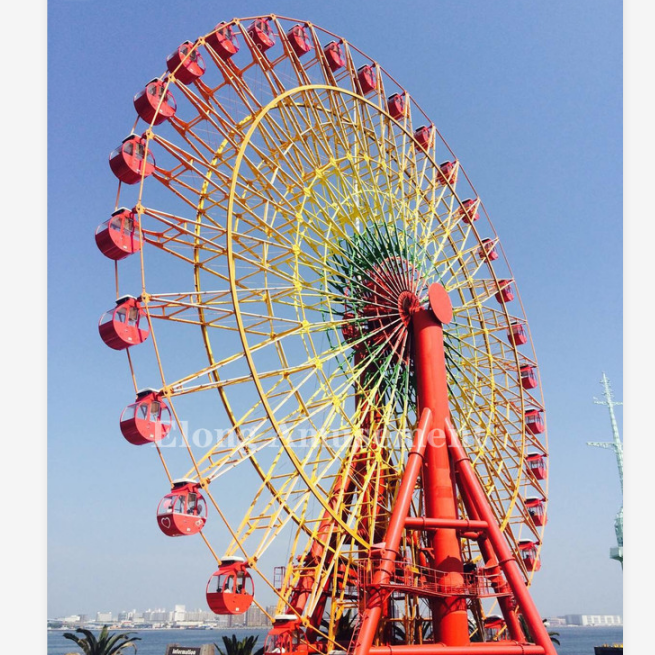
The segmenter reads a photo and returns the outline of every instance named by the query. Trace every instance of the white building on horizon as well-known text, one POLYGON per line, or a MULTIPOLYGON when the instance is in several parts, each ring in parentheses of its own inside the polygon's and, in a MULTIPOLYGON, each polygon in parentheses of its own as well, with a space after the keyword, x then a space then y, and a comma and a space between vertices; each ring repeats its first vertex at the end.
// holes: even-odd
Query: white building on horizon
POLYGON ((566 620, 567 625, 582 626, 601 626, 605 627, 612 626, 623 626, 622 617, 619 615, 591 615, 569 614, 564 617, 566 620))
POLYGON ((103 623, 110 623, 114 621, 113 615, 111 611, 106 612, 98 611, 96 614, 96 622, 103 623))

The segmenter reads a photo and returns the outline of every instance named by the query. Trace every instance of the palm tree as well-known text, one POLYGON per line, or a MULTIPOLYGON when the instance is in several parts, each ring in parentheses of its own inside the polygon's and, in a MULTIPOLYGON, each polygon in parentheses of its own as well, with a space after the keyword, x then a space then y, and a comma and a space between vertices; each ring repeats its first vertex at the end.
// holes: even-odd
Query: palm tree
POLYGON ((258 636, 251 636, 238 640, 234 633, 231 638, 224 636, 222 637, 225 650, 223 650, 216 644, 214 644, 216 650, 219 655, 252 655, 253 649, 258 639, 258 636))
POLYGON ((480 628, 480 626, 477 619, 469 616, 468 619, 468 626, 470 638, 470 642, 483 642, 483 632, 480 628))
MULTIPOLYGON (((334 627, 334 639, 336 644, 347 647, 350 643, 352 639, 356 625, 357 614, 356 616, 349 608, 338 619, 334 627)), ((331 621, 327 618, 322 621, 322 628, 327 631, 331 621)))
POLYGON ((131 632, 123 633, 108 633, 108 625, 104 625, 97 639, 91 631, 81 628, 75 630, 85 637, 79 637, 72 633, 64 633, 63 637, 75 642, 77 646, 81 648, 85 655, 119 655, 126 648, 133 648, 136 654, 137 648, 134 642, 141 639, 137 637, 131 637, 131 632))
MULTIPOLYGON (((519 621, 527 641, 534 644, 534 640, 528 628, 527 622, 523 615, 519 615, 519 621)), ((559 637, 559 632, 549 631, 548 635, 553 643, 553 644, 560 645, 560 641, 556 638, 559 637)), ((543 623, 546 623, 546 619, 543 619, 543 623)))

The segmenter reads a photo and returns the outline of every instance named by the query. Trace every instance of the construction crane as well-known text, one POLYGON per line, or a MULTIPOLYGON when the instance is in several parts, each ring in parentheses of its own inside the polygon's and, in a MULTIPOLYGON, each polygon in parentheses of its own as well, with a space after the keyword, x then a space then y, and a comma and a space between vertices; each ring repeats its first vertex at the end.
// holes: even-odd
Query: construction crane
MULTIPOLYGON (((607 406, 609 411, 613 437, 613 442, 587 442, 587 445, 597 447, 613 450, 615 454, 621 487, 621 491, 623 495, 623 449, 614 412, 614 407, 623 404, 613 400, 613 396, 609 380, 604 372, 600 383, 603 385, 603 393, 605 400, 598 400, 594 397, 594 403, 607 406)), ((615 519, 615 530, 617 541, 617 547, 610 548, 610 558, 619 561, 623 568, 623 507, 621 507, 615 519)))

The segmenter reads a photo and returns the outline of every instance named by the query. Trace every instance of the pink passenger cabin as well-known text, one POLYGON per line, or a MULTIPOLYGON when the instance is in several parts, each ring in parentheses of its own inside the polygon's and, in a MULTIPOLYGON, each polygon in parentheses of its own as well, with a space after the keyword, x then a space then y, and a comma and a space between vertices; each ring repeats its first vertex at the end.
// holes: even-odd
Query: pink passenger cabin
POLYGON ((525 506, 535 526, 543 526, 547 523, 547 518, 544 499, 537 497, 530 497, 525 499, 525 506))
POLYGON ((368 95, 377 89, 377 78, 375 69, 373 65, 363 65, 357 71, 357 82, 360 90, 363 95, 368 95))
POLYGON ((529 453, 526 458, 527 467, 537 480, 544 480, 547 478, 546 455, 541 453, 529 453))
POLYGON ((284 653, 288 655, 306 655, 310 652, 307 640, 301 628, 301 619, 291 614, 282 614, 274 616, 274 623, 271 630, 268 634, 264 643, 264 655, 277 655, 280 653, 284 653))
POLYGON ((426 151, 430 149, 434 144, 435 134, 435 130, 433 124, 428 126, 422 126, 416 129, 414 133, 414 138, 421 150, 426 151))
POLYGON ((275 38, 269 18, 258 18, 246 29, 258 50, 263 53, 275 45, 275 38))
POLYGON ((533 434, 540 434, 544 432, 545 428, 545 424, 543 416, 543 411, 539 409, 530 409, 525 411, 525 419, 526 429, 530 431, 533 434))
POLYGON ((391 117, 397 120, 404 118, 407 113, 407 109, 406 94, 404 93, 397 93, 390 96, 387 100, 387 110, 391 117))
POLYGON ((143 121, 149 124, 158 125, 171 118, 175 115, 177 105, 171 92, 166 89, 166 84, 162 81, 158 79, 153 79, 144 89, 134 96, 133 102, 136 112, 143 121))
POLYGON ((199 489, 200 485, 192 480, 181 479, 173 482, 172 490, 160 501, 157 512, 157 522, 159 527, 164 534, 171 537, 192 535, 201 531, 207 521, 207 504, 199 489))
POLYGON ((498 285, 499 291, 495 295, 497 302, 502 304, 510 302, 514 299, 514 295, 513 290, 511 284, 512 280, 499 280, 498 285))
POLYGON ((455 160, 453 161, 447 161, 442 163, 438 168, 437 177, 437 181, 440 185, 444 185, 448 184, 452 185, 456 183, 459 163, 455 160))
POLYGON ((499 254, 496 250, 494 240, 489 238, 486 238, 481 240, 481 247, 478 252, 478 254, 482 259, 486 256, 489 261, 494 261, 499 258, 499 254))
POLYGON ((344 57, 342 48, 340 43, 336 41, 331 41, 326 46, 323 51, 329 67, 332 72, 334 72, 345 66, 346 62, 344 57))
POLYGON ((310 52, 312 48, 309 35, 306 26, 299 24, 295 24, 287 33, 287 39, 292 49, 297 56, 300 57, 310 52))
POLYGON ((540 570, 541 564, 537 551, 538 542, 534 542, 530 540, 521 540, 518 544, 519 556, 523 562, 527 571, 531 572, 540 570))
POLYGON ((127 441, 134 445, 143 445, 160 441, 166 437, 172 426, 171 410, 162 399, 160 393, 152 389, 145 389, 137 392, 137 400, 123 410, 120 420, 120 430, 127 441))
POLYGON ((520 372, 521 386, 525 389, 532 389, 538 387, 538 381, 535 367, 531 365, 527 364, 520 367, 520 372))
POLYGON ((112 151, 109 158, 110 167, 115 176, 122 182, 126 184, 134 184, 140 181, 142 177, 147 177, 153 173, 155 169, 155 160, 151 150, 147 147, 148 143, 146 138, 135 134, 131 134, 123 140, 122 144, 112 151))
POLYGON ((219 23, 213 32, 205 38, 206 45, 209 45, 218 57, 226 61, 236 54, 239 50, 239 45, 237 37, 232 26, 224 23, 219 23))
POLYGON ((515 321, 511 323, 510 328, 507 334, 509 342, 516 346, 521 345, 527 343, 527 334, 524 325, 519 322, 515 321))
POLYGON ((142 244, 138 218, 134 211, 127 208, 121 207, 112 213, 110 219, 98 226, 95 235, 96 244, 103 255, 115 261, 121 260, 141 250, 142 244))
POLYGON ((142 343, 148 338, 150 331, 146 315, 138 299, 128 295, 118 299, 114 308, 104 313, 100 319, 98 326, 100 337, 106 345, 115 350, 122 350, 142 343))
POLYGON ((240 557, 224 558, 219 568, 209 579, 206 591, 206 599, 209 607, 215 614, 224 615, 235 615, 245 613, 251 606, 254 596, 254 586, 252 578, 248 572, 246 562, 240 557))
POLYGON ((186 85, 190 84, 195 80, 199 79, 204 73, 206 69, 204 61, 197 47, 190 41, 186 41, 167 57, 167 67, 169 72, 174 75, 176 80, 186 85))
POLYGON ((479 219, 479 214, 478 209, 480 201, 477 197, 476 199, 467 199, 461 202, 461 206, 456 213, 466 224, 471 224, 479 219))

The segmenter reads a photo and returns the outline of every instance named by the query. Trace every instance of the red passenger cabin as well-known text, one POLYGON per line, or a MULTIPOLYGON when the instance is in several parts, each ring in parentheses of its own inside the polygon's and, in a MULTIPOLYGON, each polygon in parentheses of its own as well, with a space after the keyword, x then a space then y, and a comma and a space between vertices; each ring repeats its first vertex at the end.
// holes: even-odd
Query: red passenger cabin
POLYGON ((122 144, 111 152, 109 160, 111 170, 120 181, 127 184, 134 184, 140 181, 142 177, 147 177, 152 174, 155 169, 155 160, 151 150, 147 147, 148 143, 146 138, 135 134, 131 134, 123 140, 122 144))
POLYGON ((511 301, 514 299, 514 295, 513 290, 511 284, 511 280, 499 280, 498 283, 499 291, 495 295, 496 300, 500 303, 506 303, 511 301))
POLYGON ((239 51, 239 44, 235 33, 232 26, 224 23, 219 23, 213 32, 205 38, 205 41, 221 59, 226 60, 230 58, 239 51))
POLYGON ((167 57, 167 67, 170 73, 174 75, 176 80, 186 85, 201 77, 205 71, 205 63, 197 48, 191 41, 186 41, 167 57))
POLYGON ((111 218, 98 226, 95 235, 96 244, 102 253, 107 257, 116 261, 121 260, 142 249, 142 242, 139 227, 139 221, 133 210, 122 207, 111 214, 111 218))
POLYGON ((547 469, 545 459, 546 455, 539 453, 529 453, 526 458, 526 462, 529 469, 537 480, 545 480, 547 477, 547 469))
POLYGON ((498 259, 499 255, 495 248, 495 244, 493 239, 486 238, 481 240, 482 247, 479 249, 478 254, 481 258, 487 257, 489 261, 493 261, 498 259))
POLYGON ((525 328, 523 324, 515 321, 511 323, 510 328, 507 334, 509 342, 516 346, 521 345, 527 343, 527 334, 525 328))
POLYGON ((359 88, 362 94, 366 95, 376 90, 377 86, 377 80, 375 68, 371 65, 363 65, 357 71, 357 79, 359 88))
POLYGON ((463 201, 457 213, 465 223, 470 224, 478 220, 479 218, 479 214, 478 209, 480 200, 477 198, 475 199, 467 199, 463 201))
POLYGON ((454 161, 448 161, 444 162, 438 167, 437 182, 442 185, 449 184, 454 185, 457 179, 458 168, 459 164, 456 160, 454 161))
POLYGON ((101 316, 98 327, 100 336, 106 345, 115 350, 123 350, 132 346, 143 343, 149 336, 150 331, 146 316, 138 299, 128 295, 118 299, 114 308, 106 312, 101 316))
POLYGON ((393 119, 399 120, 405 117, 407 113, 407 109, 406 94, 404 93, 397 93, 390 96, 387 100, 387 110, 393 119))
POLYGON ((247 570, 248 566, 242 558, 236 557, 224 558, 219 568, 210 578, 207 585, 206 596, 208 605, 213 612, 220 615, 233 615, 245 613, 252 604, 254 596, 254 585, 251 577, 247 570))
POLYGON ((519 554, 528 572, 539 571, 541 564, 537 552, 538 542, 534 542, 529 540, 523 540, 518 543, 519 554))
POLYGON ((428 126, 422 126, 416 129, 414 133, 414 138, 420 148, 424 151, 426 151, 430 149, 434 143, 434 138, 435 132, 433 124, 428 126))
POLYGON ((291 47, 297 56, 300 57, 312 50, 312 47, 306 27, 297 23, 287 33, 287 38, 291 47))
POLYGON ((274 622, 273 627, 268 634, 264 643, 264 655, 277 655, 281 653, 285 653, 291 655, 307 655, 309 648, 307 642, 301 629, 301 620, 294 615, 289 615, 283 614, 274 616, 274 622))
POLYGON ((544 498, 530 497, 525 500, 525 506, 536 527, 537 526, 544 526, 547 521, 544 498))
POLYGON ((538 387, 538 381, 535 368, 534 366, 527 364, 520 367, 520 374, 521 384, 524 389, 532 389, 538 387))
POLYGON ((139 117, 149 124, 158 125, 175 115, 177 105, 171 92, 166 89, 166 83, 158 79, 154 79, 148 83, 144 89, 134 96, 133 103, 139 117))
POLYGON ((135 445, 142 445, 159 441, 165 438, 172 426, 171 412, 168 406, 161 398, 161 394, 154 389, 146 389, 138 392, 136 401, 124 409, 120 419, 120 429, 127 441, 135 445))
POLYGON ((538 409, 530 409, 525 412, 525 418, 526 428, 533 434, 539 434, 544 432, 545 426, 542 410, 538 409))
POLYGON ((270 19, 266 18, 257 18, 247 29, 247 31, 256 46, 260 52, 264 52, 272 47, 275 43, 275 37, 270 23, 270 19))
POLYGON ((346 62, 345 61, 340 43, 335 41, 331 41, 326 46, 323 51, 327 61, 328 65, 332 72, 344 67, 346 62))
POLYGON ((497 641, 506 626, 504 619, 498 615, 489 615, 484 620, 484 641, 488 642, 491 641, 497 641))
POLYGON ((199 491, 200 485, 192 480, 174 480, 171 492, 160 501, 157 512, 157 523, 164 534, 170 537, 192 535, 201 531, 207 521, 207 503, 199 491))

